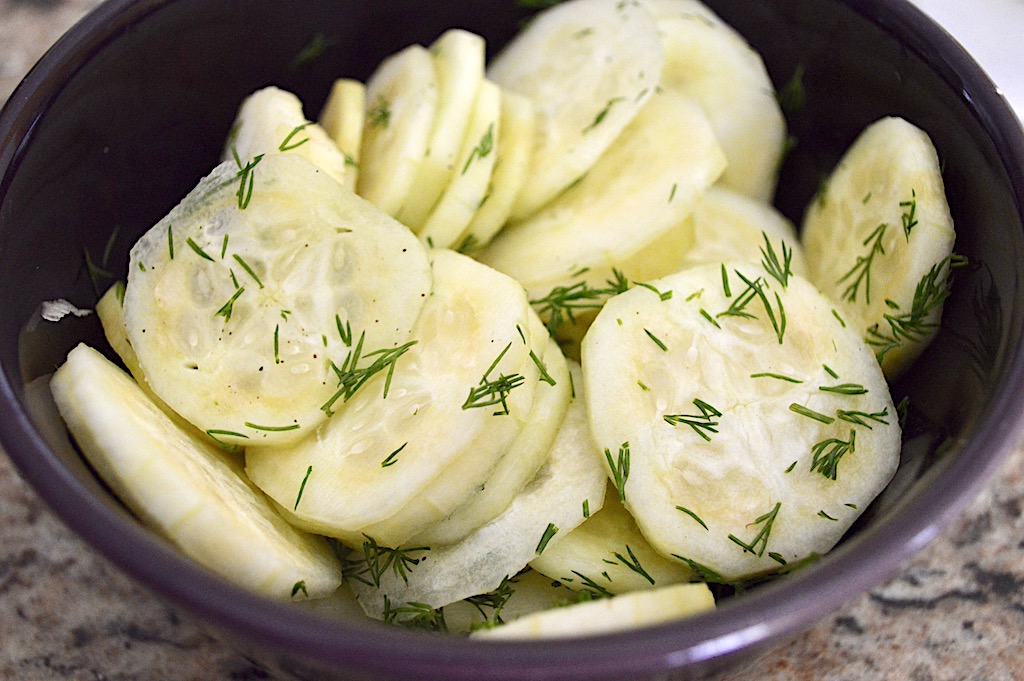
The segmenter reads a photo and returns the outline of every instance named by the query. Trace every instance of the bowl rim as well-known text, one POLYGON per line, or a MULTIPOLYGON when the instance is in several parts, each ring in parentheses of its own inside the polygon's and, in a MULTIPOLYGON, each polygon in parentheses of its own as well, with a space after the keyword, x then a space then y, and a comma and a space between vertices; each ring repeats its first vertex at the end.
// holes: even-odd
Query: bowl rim
MULTIPOLYGON (((435 679, 471 678, 553 678, 571 668, 572 676, 592 678, 663 672, 692 664, 712 667, 746 650, 761 648, 813 625, 847 601, 896 573, 902 565, 947 527, 991 479, 1024 432, 1024 416, 1013 398, 1014 389, 1024 388, 1024 340, 999 384, 1000 391, 957 457, 927 489, 907 500, 890 522, 841 545, 797 579, 780 580, 686 623, 671 623, 631 632, 560 641, 480 642, 452 637, 439 646, 437 638, 392 627, 351 625, 250 593, 199 567, 127 514, 94 497, 49 449, 20 401, 25 387, 12 385, 0 371, 0 442, 22 476, 68 526, 125 573, 171 603, 237 637, 325 664, 383 674, 435 679)), ((900 36, 918 57, 961 89, 968 106, 994 144, 1011 183, 1018 214, 1024 223, 1024 132, 1010 105, 963 47, 908 0, 837 0, 884 30, 900 36)), ((107 0, 79 21, 40 59, 0 110, 0 199, 1 203, 33 128, 65 84, 110 38, 175 0, 107 0)))

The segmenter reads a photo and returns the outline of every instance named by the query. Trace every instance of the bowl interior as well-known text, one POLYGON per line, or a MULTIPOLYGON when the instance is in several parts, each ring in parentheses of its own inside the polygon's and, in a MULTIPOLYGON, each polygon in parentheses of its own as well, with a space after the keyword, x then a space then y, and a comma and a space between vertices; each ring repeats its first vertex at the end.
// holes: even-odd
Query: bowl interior
POLYGON ((514 0, 424 3, 413 0, 308 0, 292 3, 222 0, 118 1, 104 4, 52 50, 8 103, 0 122, 0 276, 9 294, 0 298, 4 445, 25 476, 69 524, 126 570, 174 601, 241 636, 287 650, 296 667, 298 658, 370 672, 415 674, 424 678, 523 678, 547 669, 567 678, 604 678, 674 669, 697 675, 717 669, 814 620, 889 573, 969 499, 1019 432, 1013 392, 1023 385, 1020 282, 1024 260, 1024 144, 1017 121, 978 69, 949 38, 903 0, 706 0, 761 52, 778 89, 800 72, 805 102, 787 116, 795 146, 785 161, 776 204, 797 224, 824 176, 864 126, 885 115, 901 115, 930 133, 939 153, 958 235, 955 250, 971 263, 957 274, 940 335, 910 373, 894 387, 894 398, 910 397, 903 456, 898 477, 833 554, 812 567, 726 603, 699 627, 680 624, 568 646, 544 644, 490 648, 345 622, 332 622, 243 593, 189 563, 135 523, 99 482, 24 385, 51 372, 81 339, 106 349, 96 316, 51 323, 39 320, 39 303, 61 297, 88 309, 114 280, 126 277, 127 252, 140 234, 165 214, 215 164, 241 98, 269 83, 297 93, 315 118, 335 77, 366 78, 382 58, 413 42, 428 43, 448 27, 459 26, 484 34, 493 54, 530 14, 514 0))

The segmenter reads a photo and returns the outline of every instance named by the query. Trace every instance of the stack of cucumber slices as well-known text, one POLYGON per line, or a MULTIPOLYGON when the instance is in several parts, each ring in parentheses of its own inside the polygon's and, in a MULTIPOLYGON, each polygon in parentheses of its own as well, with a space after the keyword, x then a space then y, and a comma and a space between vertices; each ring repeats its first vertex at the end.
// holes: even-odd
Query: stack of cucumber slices
POLYGON ((541 13, 488 65, 483 38, 459 28, 388 57, 365 83, 340 78, 315 123, 292 93, 268 86, 242 102, 220 164, 131 250, 127 282, 111 288, 97 307, 105 333, 128 373, 84 344, 73 350, 50 384, 71 435, 97 472, 141 519, 197 561, 228 579, 273 597, 344 609, 354 599, 369 617, 403 625, 492 637, 572 636, 663 622, 715 607, 710 584, 739 584, 784 572, 830 550, 892 478, 899 463, 902 428, 887 382, 904 372, 935 334, 958 258, 937 155, 925 133, 899 117, 880 120, 864 131, 809 206, 801 232, 770 205, 786 140, 785 122, 761 59, 737 33, 696 0, 569 0, 541 13))

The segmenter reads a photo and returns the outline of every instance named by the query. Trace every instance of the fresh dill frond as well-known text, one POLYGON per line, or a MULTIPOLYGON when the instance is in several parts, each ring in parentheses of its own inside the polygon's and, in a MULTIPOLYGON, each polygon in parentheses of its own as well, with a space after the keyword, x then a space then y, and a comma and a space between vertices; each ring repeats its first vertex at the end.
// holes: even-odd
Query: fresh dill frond
POLYGON ((663 418, 666 423, 673 426, 684 424, 689 426, 704 440, 710 442, 712 437, 707 433, 717 434, 719 423, 716 419, 722 416, 722 412, 708 403, 698 398, 692 401, 701 413, 699 415, 687 414, 665 415, 663 418))

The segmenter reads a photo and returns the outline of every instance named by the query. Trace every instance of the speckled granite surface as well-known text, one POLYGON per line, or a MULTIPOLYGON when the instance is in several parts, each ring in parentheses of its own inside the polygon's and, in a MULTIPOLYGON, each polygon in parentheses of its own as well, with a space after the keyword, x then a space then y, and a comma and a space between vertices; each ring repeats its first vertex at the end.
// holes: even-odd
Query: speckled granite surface
MULTIPOLYGON (((1024 678, 1024 449, 1019 448, 965 515, 891 580, 847 605, 792 642, 777 649, 743 672, 723 677, 720 681, 858 680, 877 679, 999 681, 1024 678)), ((63 526, 18 476, 6 456, 0 453, 0 678, 10 681, 89 680, 137 680, 266 679, 271 677, 214 636, 188 622, 116 570, 63 526)), ((0 0, 0 101, 4 100, 41 52, 82 14, 99 3, 95 0, 0 0)))

